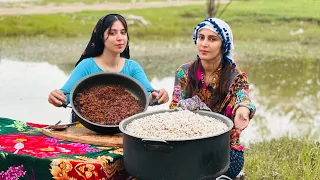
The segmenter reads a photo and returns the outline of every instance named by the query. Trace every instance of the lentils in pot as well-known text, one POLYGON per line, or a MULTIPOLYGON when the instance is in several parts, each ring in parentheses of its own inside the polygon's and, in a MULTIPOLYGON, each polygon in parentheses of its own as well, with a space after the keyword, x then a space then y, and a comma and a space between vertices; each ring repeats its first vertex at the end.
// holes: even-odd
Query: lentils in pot
POLYGON ((120 121, 128 117, 143 111, 142 102, 134 97, 122 87, 118 85, 110 85, 108 86, 95 86, 78 93, 77 94, 74 101, 74 105, 77 110, 81 115, 81 116, 90 121, 96 123, 106 125, 116 125, 120 123, 120 121))
POLYGON ((197 114, 188 110, 182 110, 178 111, 169 112, 154 114, 138 119, 136 119, 126 125, 125 130, 129 133, 137 137, 142 138, 146 138, 166 140, 186 140, 196 138, 202 138, 219 134, 224 132, 228 129, 227 125, 220 120, 215 118, 197 114))

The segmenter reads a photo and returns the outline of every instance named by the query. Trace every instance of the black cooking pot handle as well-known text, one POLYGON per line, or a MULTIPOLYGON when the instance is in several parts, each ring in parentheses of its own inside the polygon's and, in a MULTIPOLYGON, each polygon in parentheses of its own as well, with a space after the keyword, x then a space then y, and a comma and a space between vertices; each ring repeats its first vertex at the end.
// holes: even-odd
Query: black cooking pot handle
POLYGON ((142 139, 142 141, 144 144, 145 149, 148 151, 155 151, 170 152, 173 148, 167 141, 163 140, 147 139, 142 139))
MULTIPOLYGON (((66 107, 71 108, 73 108, 64 102, 62 102, 59 98, 58 101, 59 99, 62 103, 61 107, 68 108, 66 107)), ((68 92, 63 92, 64 95, 71 94, 68 92)))
POLYGON ((73 108, 65 103, 64 102, 61 106, 65 108, 68 108, 66 107, 71 108, 73 108))
MULTIPOLYGON (((149 105, 152 106, 159 105, 158 100, 159 99, 155 98, 152 100, 152 104, 149 105)), ((151 92, 149 93, 155 92, 159 93, 161 91, 157 90, 154 90, 154 89, 148 92, 151 92)))

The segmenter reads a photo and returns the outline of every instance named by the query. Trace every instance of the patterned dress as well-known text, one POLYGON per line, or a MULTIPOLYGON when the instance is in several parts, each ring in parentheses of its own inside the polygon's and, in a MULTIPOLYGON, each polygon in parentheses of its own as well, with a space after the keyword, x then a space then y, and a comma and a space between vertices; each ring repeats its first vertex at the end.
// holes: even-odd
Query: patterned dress
MULTIPOLYGON (((210 110, 224 115, 228 117, 233 120, 235 113, 236 109, 241 106, 249 107, 250 111, 250 119, 252 118, 255 112, 255 106, 251 102, 249 95, 249 83, 245 73, 240 71, 239 69, 236 69, 232 72, 230 72, 232 77, 231 82, 228 93, 223 102, 210 110)), ((170 109, 175 108, 180 100, 184 100, 186 92, 185 92, 188 80, 188 73, 190 65, 196 61, 192 61, 179 67, 176 72, 175 78, 175 82, 172 100, 170 104, 170 109)), ((200 63, 200 65, 196 72, 197 80, 202 82, 203 86, 202 86, 197 94, 204 103, 208 105, 210 102, 210 98, 212 94, 214 89, 218 88, 219 84, 219 75, 221 71, 222 66, 219 67, 214 73, 212 80, 207 84, 203 80, 203 69, 200 63)), ((235 128, 232 128, 230 136, 230 144, 231 148, 242 152, 244 148, 240 144, 239 137, 240 135, 236 132, 235 128)))

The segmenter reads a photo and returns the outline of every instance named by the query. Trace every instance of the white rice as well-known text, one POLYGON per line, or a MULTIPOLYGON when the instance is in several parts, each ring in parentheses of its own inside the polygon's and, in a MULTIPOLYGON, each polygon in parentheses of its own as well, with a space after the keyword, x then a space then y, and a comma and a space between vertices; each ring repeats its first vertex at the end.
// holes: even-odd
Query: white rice
POLYGON ((228 128, 227 125, 220 120, 210 117, 197 114, 187 110, 183 110, 179 111, 169 112, 154 114, 139 119, 135 119, 126 126, 125 130, 132 135, 141 138, 145 138, 167 140, 184 140, 212 136, 225 132, 228 128))

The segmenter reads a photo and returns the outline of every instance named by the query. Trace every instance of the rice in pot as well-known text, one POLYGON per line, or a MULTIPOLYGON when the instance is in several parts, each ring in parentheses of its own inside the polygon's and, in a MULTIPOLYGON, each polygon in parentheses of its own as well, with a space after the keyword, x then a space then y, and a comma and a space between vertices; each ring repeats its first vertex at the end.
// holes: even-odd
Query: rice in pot
POLYGON ((224 132, 228 129, 227 125, 220 120, 212 117, 205 116, 186 110, 179 110, 181 111, 168 112, 155 114, 138 119, 136 119, 131 122, 126 126, 125 130, 129 133, 137 137, 144 138, 158 139, 167 140, 183 140, 213 136, 224 132))

